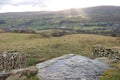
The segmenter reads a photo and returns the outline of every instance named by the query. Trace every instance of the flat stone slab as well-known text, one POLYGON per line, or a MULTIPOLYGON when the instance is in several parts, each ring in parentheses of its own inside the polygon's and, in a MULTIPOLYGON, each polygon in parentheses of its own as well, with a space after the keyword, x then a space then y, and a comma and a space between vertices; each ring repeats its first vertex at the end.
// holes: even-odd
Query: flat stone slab
POLYGON ((99 76, 103 73, 104 70, 109 68, 107 64, 96 61, 98 60, 94 60, 78 55, 73 54, 69 54, 64 56, 56 58, 55 58, 51 60, 41 63, 37 64, 36 66, 38 70, 38 72, 37 77, 41 80, 99 80, 99 76))

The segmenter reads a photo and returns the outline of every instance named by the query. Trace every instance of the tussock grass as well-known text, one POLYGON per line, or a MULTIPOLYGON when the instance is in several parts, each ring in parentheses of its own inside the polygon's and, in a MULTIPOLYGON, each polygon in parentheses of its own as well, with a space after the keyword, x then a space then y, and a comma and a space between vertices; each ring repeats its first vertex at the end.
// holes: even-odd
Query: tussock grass
POLYGON ((93 46, 98 44, 102 45, 106 47, 109 47, 120 46, 119 40, 113 37, 103 36, 96 35, 84 34, 78 34, 66 35, 61 37, 45 38, 42 35, 38 34, 31 34, 13 33, 0 33, 0 53, 4 52, 5 51, 14 50, 23 51, 27 53, 27 57, 28 65, 30 65, 50 59, 56 57, 66 54, 77 54, 89 57, 91 53, 91 50, 93 46))

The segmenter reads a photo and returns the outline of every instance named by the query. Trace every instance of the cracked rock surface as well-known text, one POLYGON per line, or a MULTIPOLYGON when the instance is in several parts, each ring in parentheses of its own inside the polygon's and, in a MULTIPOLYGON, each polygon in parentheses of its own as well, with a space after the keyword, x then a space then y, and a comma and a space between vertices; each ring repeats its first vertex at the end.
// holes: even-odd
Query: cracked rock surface
POLYGON ((51 60, 41 63, 37 64, 36 66, 38 70, 38 72, 37 77, 41 80, 99 80, 99 76, 103 73, 103 71, 109 68, 107 64, 99 62, 95 60, 90 59, 79 55, 71 54, 69 54, 64 56, 56 58, 55 58, 51 60))

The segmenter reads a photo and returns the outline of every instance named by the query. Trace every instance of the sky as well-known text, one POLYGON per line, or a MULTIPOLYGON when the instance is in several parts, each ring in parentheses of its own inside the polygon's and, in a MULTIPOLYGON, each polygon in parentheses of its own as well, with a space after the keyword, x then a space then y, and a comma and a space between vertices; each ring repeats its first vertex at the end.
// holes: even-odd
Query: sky
POLYGON ((67 9, 72 8, 82 8, 89 7, 98 6, 107 5, 120 6, 120 0, 0 0, 0 13, 9 12, 18 12, 33 11, 55 11, 67 9))

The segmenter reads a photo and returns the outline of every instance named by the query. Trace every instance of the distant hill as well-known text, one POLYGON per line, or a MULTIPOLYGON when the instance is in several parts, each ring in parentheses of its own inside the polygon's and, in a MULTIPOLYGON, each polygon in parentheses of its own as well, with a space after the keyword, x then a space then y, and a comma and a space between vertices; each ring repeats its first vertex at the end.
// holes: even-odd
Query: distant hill
POLYGON ((120 21, 120 6, 100 6, 96 7, 86 8, 85 7, 84 12, 93 19, 97 20, 101 20, 102 22, 102 20, 107 21, 120 21))
POLYGON ((110 24, 107 23, 112 23, 113 26, 113 23, 115 23, 119 24, 120 20, 120 6, 98 6, 96 7, 81 8, 75 9, 70 9, 58 11, 47 11, 31 12, 18 12, 4 13, 0 13, 0 28, 25 28, 38 29, 47 28, 64 27, 72 27, 76 26, 79 27, 82 25, 80 24, 86 25, 87 22, 87 25, 91 23, 96 24, 96 22, 101 25, 101 21, 102 22, 106 24, 104 25, 112 25, 110 24))
POLYGON ((60 14, 63 15, 68 16, 66 15, 77 16, 82 16, 97 20, 112 21, 120 21, 120 6, 96 6, 98 7, 93 7, 83 8, 73 9, 75 8, 61 11, 58 11, 57 14, 60 15, 60 14))

